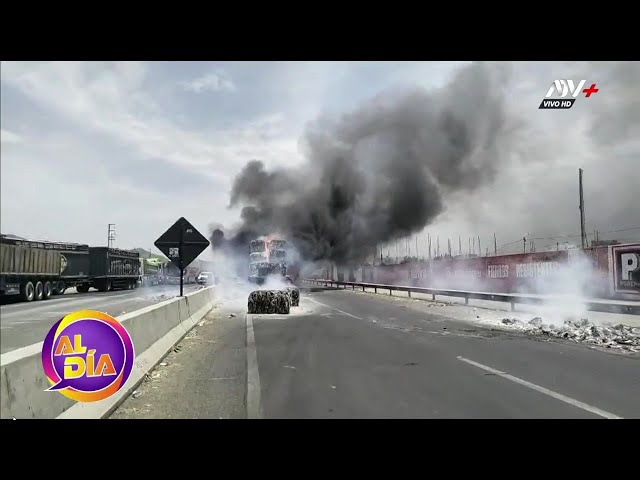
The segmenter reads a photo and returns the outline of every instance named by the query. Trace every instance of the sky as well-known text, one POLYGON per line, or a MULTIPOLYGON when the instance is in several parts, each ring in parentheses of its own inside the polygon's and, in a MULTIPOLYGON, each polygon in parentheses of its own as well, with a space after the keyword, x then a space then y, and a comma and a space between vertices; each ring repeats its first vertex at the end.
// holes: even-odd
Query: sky
MULTIPOLYGON (((1 160, 0 165, 0 231, 29 238, 105 245, 109 222, 116 225, 115 247, 155 249, 153 242, 182 215, 208 238, 214 225, 234 226, 239 222, 241 206, 229 207, 233 181, 248 161, 261 160, 267 168, 296 168, 307 162, 301 140, 308 125, 320 116, 344 117, 382 92, 400 88, 443 89, 468 62, 1 62, 0 83, 1 160)), ((416 231, 422 249, 426 233, 439 237, 443 249, 447 238, 481 236, 484 245, 493 244, 494 231, 503 252, 521 248, 523 234, 536 239, 537 250, 563 242, 579 242, 579 238, 561 239, 580 232, 578 205, 578 168, 583 168, 587 232, 600 231, 599 237, 640 241, 640 62, 519 62, 502 65, 509 73, 501 87, 501 100, 519 133, 501 155, 505 158, 497 175, 473 191, 455 192, 445 198, 445 210, 421 231, 416 231), (541 110, 537 108, 554 79, 585 79, 600 90, 589 98, 580 95, 571 111, 541 110)), ((481 89, 468 95, 488 95, 481 89)), ((211 258, 208 250, 200 258, 211 258)))

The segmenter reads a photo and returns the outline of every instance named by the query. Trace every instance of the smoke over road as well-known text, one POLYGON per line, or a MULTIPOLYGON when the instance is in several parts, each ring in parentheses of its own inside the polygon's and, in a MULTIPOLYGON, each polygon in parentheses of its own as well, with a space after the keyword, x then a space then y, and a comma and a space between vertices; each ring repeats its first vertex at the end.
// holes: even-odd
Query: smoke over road
POLYGON ((214 249, 229 245, 246 256, 246 247, 252 238, 278 231, 294 244, 303 259, 309 261, 327 259, 340 262, 360 259, 371 254, 377 244, 421 230, 445 210, 448 196, 457 192, 470 192, 492 181, 505 158, 503 154, 520 130, 507 114, 503 98, 508 72, 503 66, 478 63, 461 69, 448 85, 430 92, 420 88, 390 90, 380 94, 353 111, 337 118, 323 117, 308 125, 304 138, 305 162, 300 168, 266 170, 262 162, 256 160, 248 162, 234 180, 230 201, 230 207, 241 206, 241 226, 226 240, 221 228, 214 231, 211 241, 214 249))

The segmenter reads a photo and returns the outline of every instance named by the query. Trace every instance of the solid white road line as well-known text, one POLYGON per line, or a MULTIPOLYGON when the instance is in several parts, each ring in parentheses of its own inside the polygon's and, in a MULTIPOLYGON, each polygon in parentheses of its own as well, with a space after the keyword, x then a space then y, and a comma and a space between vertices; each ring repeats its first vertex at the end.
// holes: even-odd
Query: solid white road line
POLYGON ((246 314, 245 317, 247 337, 247 345, 246 349, 247 355, 247 419, 262 419, 261 392, 255 338, 252 318, 252 314, 246 314))
POLYGON ((356 319, 362 320, 362 318, 349 313, 336 308, 330 306, 320 302, 311 298, 307 297, 307 299, 315 303, 330 309, 338 312, 344 315, 349 316, 356 319))
POLYGON ((609 419, 621 419, 624 418, 572 398, 550 390, 509 374, 471 360, 458 356, 457 359, 474 366, 529 388, 576 407, 597 415, 609 419))

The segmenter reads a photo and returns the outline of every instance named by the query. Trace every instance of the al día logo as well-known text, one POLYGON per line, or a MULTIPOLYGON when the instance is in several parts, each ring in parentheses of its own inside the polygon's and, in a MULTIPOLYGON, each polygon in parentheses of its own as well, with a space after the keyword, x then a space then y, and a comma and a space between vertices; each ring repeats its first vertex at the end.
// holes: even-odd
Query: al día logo
POLYGON ((42 361, 45 374, 52 386, 46 391, 56 391, 73 400, 80 402, 93 402, 105 399, 117 392, 127 381, 132 371, 135 353, 131 337, 120 322, 106 313, 90 310, 83 310, 69 314, 54 324, 46 336, 42 350, 42 361))

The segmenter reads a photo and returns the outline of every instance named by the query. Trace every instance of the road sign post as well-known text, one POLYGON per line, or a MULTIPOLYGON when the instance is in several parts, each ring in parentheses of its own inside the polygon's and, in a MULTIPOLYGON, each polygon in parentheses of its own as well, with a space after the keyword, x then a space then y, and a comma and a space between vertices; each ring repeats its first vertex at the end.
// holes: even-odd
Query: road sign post
POLYGON ((180 270, 180 296, 183 296, 184 272, 187 266, 193 262, 197 256, 209 246, 209 241, 194 227, 182 216, 166 231, 157 239, 154 245, 167 256, 172 263, 180 270))

